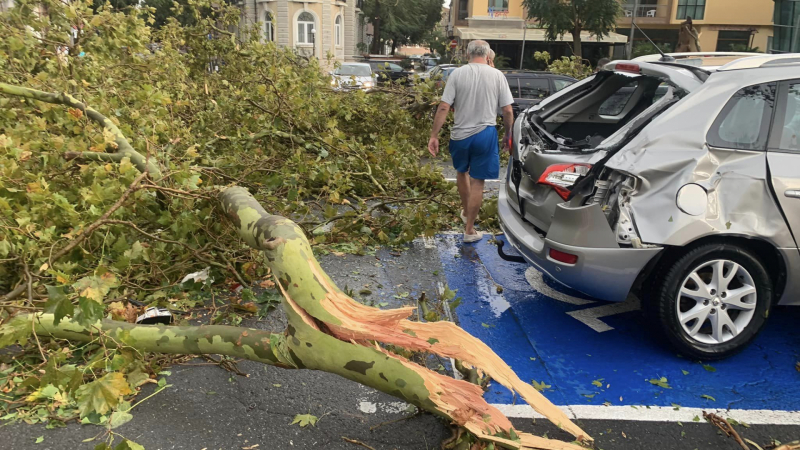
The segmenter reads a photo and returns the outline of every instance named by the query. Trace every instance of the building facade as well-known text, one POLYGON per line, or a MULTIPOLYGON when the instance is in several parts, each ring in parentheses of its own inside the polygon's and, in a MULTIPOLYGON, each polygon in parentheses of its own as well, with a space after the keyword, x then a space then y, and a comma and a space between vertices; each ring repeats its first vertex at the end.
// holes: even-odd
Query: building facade
MULTIPOLYGON (((638 0, 635 6, 633 0, 625 0, 622 4, 623 14, 617 21, 618 33, 629 36, 632 19, 654 42, 672 51, 677 45, 680 26, 690 16, 694 26, 698 32, 701 51, 747 51, 755 49, 765 53, 769 50, 773 34, 773 0, 638 0)), ((634 31, 634 44, 646 41, 646 37, 634 31)), ((625 55, 614 54, 620 58, 625 55)))
POLYGON ((771 49, 774 53, 800 52, 800 0, 774 0, 775 5, 774 12, 774 36, 771 49))
POLYGON ((333 61, 349 61, 359 54, 358 44, 362 41, 364 34, 361 26, 360 0, 243 0, 239 5, 242 12, 240 28, 258 26, 263 40, 275 42, 279 47, 289 47, 302 56, 314 56, 324 62, 330 54, 333 61))
MULTIPOLYGON (((670 50, 676 47, 681 23, 691 16, 700 34, 700 46, 703 51, 740 51, 756 48, 765 53, 770 47, 773 34, 773 11, 777 3, 790 2, 800 9, 800 0, 636 0, 621 0, 621 14, 617 22, 617 29, 608 36, 599 38, 582 31, 583 56, 593 62, 603 56, 625 57, 625 44, 630 33, 632 19, 652 40, 670 50)), ((488 41, 497 52, 511 58, 514 68, 518 63, 523 35, 526 43, 525 58, 527 62, 529 50, 546 50, 555 56, 569 55, 572 36, 568 34, 564 35, 559 42, 546 42, 543 30, 538 28, 534 21, 525 20, 526 14, 522 0, 451 0, 450 26, 454 37, 464 43, 474 39, 483 39, 488 41)), ((646 42, 646 38, 640 33, 634 32, 634 43, 646 42)))

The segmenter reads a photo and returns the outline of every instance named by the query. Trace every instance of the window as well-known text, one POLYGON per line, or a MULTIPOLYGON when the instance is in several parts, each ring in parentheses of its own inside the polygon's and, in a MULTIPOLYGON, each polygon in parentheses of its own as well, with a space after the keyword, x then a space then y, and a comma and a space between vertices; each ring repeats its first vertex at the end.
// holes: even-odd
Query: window
POLYGON ((509 1, 507 0, 489 0, 488 5, 488 6, 494 10, 508 10, 509 1))
POLYGON ((274 41, 274 21, 273 23, 274 17, 270 11, 266 11, 264 19, 264 39, 266 42, 270 42, 274 41))
POLYGON ((342 46, 343 39, 342 36, 342 16, 338 15, 335 20, 334 28, 335 40, 335 46, 342 46))
POLYGON ((519 81, 521 98, 530 99, 538 99, 547 97, 550 93, 549 82, 547 79, 539 78, 520 78, 519 81))
POLYGON ((748 150, 761 150, 765 149, 775 96, 776 87, 774 83, 746 87, 740 90, 730 99, 714 122, 707 136, 708 145, 717 147, 748 150))
POLYGON ((795 81, 782 86, 780 90, 781 105, 777 111, 773 127, 773 136, 771 142, 770 148, 777 148, 781 150, 800 152, 800 82, 795 81))
POLYGON ((574 83, 572 80, 560 79, 553 79, 555 90, 557 92, 566 87, 574 83))
POLYGON ((314 39, 315 23, 314 16, 308 12, 302 12, 297 19, 297 37, 296 42, 299 44, 314 44, 314 39))
POLYGON ((621 114, 635 92, 638 86, 638 81, 631 81, 622 87, 603 102, 598 110, 598 114, 606 116, 617 116, 621 114))
POLYGON ((750 31, 731 31, 723 30, 719 32, 716 51, 746 51, 750 49, 750 40, 752 35, 750 31))
POLYGON ((684 20, 690 17, 694 20, 703 20, 706 0, 679 0, 677 11, 677 20, 684 20))
POLYGON ((458 20, 466 20, 468 16, 468 6, 469 0, 458 0, 459 4, 458 5, 458 17, 457 15, 458 20))

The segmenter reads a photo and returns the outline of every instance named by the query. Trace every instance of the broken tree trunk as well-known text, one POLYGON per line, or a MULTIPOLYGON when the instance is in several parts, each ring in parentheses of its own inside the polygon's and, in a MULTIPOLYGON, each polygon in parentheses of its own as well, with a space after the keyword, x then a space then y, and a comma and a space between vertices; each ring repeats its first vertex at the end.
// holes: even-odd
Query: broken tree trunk
MULTIPOLYGON (((561 411, 530 385, 521 381, 511 369, 486 345, 450 322, 421 323, 405 320, 413 311, 413 307, 385 310, 364 306, 344 294, 321 269, 302 230, 289 219, 268 214, 244 187, 230 187, 221 192, 220 199, 225 213, 233 222, 243 240, 253 248, 263 250, 284 296, 283 303, 289 324, 285 334, 276 334, 254 329, 224 326, 183 327, 140 325, 104 320, 87 329, 68 319, 54 325, 52 315, 40 314, 34 321, 36 334, 82 341, 92 340, 100 334, 108 337, 106 345, 124 345, 147 351, 178 354, 225 354, 287 368, 304 368, 330 372, 390 394, 464 427, 482 441, 506 448, 575 450, 583 448, 577 445, 518 432, 503 414, 483 399, 483 392, 479 386, 439 374, 382 348, 379 343, 392 344, 411 350, 428 352, 461 360, 488 374, 498 382, 518 393, 535 409, 584 444, 591 444, 592 439, 561 411)), ((30 316, 21 316, 19 320, 30 320, 30 316)))

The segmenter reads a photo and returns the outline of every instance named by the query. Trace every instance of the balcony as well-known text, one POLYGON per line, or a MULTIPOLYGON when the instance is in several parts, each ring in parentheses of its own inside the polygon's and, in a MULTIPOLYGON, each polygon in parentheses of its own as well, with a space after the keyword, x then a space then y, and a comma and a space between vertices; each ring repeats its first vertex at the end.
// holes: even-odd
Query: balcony
POLYGON ((634 8, 634 3, 622 4, 623 13, 617 20, 617 25, 630 25, 632 18, 635 17, 637 24, 669 24, 672 10, 672 5, 668 3, 658 2, 661 4, 640 4, 634 8))
POLYGON ((488 16, 491 18, 508 18, 509 11, 508 8, 503 8, 491 7, 491 5, 488 9, 488 16))

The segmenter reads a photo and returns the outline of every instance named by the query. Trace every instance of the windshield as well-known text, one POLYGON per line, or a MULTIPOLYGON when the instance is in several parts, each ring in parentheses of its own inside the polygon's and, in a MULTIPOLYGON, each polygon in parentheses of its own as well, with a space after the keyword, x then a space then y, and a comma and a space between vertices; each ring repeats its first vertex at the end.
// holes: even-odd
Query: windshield
POLYGON ((341 65, 334 73, 341 76, 364 76, 368 77, 371 76, 371 70, 369 66, 357 65, 341 65))

